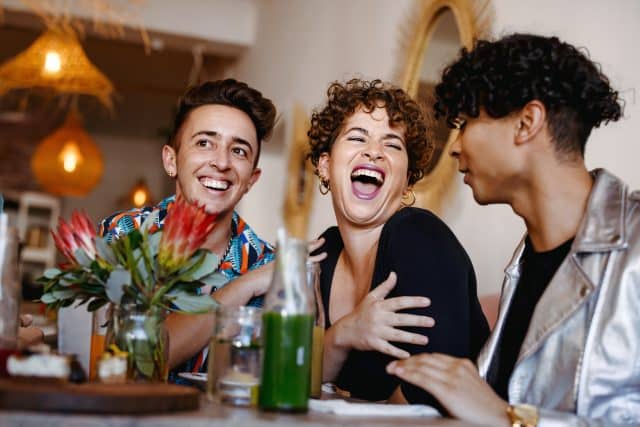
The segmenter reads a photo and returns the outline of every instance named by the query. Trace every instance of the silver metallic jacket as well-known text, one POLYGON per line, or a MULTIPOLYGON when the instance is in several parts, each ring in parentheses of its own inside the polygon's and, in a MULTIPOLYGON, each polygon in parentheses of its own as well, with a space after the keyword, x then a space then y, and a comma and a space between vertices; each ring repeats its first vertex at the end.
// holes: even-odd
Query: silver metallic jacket
MULTIPOLYGON (((609 426, 620 424, 640 425, 640 192, 628 193, 627 185, 603 169, 592 172, 595 179, 585 214, 569 253, 550 282, 536 307, 509 383, 509 396, 511 403, 529 403, 541 408, 539 426, 609 426)), ((478 358, 479 373, 490 383, 496 367, 497 348, 505 323, 505 318, 520 276, 524 239, 520 244, 505 272, 498 320, 494 329, 478 358)))

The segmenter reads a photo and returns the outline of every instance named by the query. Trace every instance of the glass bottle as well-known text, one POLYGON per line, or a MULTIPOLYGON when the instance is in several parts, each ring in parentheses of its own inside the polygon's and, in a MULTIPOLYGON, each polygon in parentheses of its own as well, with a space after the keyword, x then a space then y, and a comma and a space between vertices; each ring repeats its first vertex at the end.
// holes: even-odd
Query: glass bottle
POLYGON ((8 225, 8 218, 6 213, 0 213, 0 377, 7 376, 6 363, 9 356, 17 350, 19 325, 20 325, 19 315, 20 311, 21 289, 18 277, 18 244, 17 229, 8 225))
POLYGON ((306 265, 307 273, 307 284, 314 297, 315 303, 315 319, 313 328, 312 343, 311 372, 311 382, 310 397, 317 398, 321 398, 322 375, 323 353, 323 346, 325 322, 325 315, 323 302, 320 290, 320 274, 321 270, 318 262, 307 261, 306 265))
POLYGON ((295 412, 303 412, 307 411, 310 388, 312 337, 314 318, 314 302, 312 293, 307 285, 306 274, 306 263, 307 251, 306 242, 287 237, 281 229, 278 236, 278 241, 275 270, 271 285, 266 295, 263 318, 263 361, 259 399, 259 407, 264 410, 295 412))

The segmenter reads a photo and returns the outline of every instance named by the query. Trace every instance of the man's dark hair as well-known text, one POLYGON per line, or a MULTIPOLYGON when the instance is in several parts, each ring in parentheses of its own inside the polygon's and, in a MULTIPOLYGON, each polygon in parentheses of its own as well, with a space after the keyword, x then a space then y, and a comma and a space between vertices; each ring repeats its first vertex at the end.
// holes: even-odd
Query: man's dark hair
POLYGON ((584 155, 585 144, 592 130, 603 122, 616 121, 621 117, 622 109, 618 93, 611 88, 608 79, 600 70, 600 66, 589 59, 587 55, 568 43, 562 42, 556 37, 545 37, 527 34, 513 34, 495 41, 477 41, 471 51, 463 48, 458 59, 443 71, 441 82, 435 88, 436 97, 435 108, 437 117, 445 117, 449 122, 461 113, 471 117, 477 117, 482 107, 490 117, 500 118, 520 109, 533 99, 542 102, 547 110, 547 123, 558 153, 584 155))
POLYGON ((190 112, 201 106, 208 105, 223 105, 235 108, 247 114, 255 127, 258 141, 258 151, 253 167, 257 165, 262 141, 268 139, 272 132, 276 117, 276 109, 271 100, 266 98, 258 91, 250 87, 245 83, 232 79, 225 79, 216 81, 210 81, 188 88, 184 95, 180 98, 173 128, 168 143, 178 152, 180 144, 177 135, 190 112))

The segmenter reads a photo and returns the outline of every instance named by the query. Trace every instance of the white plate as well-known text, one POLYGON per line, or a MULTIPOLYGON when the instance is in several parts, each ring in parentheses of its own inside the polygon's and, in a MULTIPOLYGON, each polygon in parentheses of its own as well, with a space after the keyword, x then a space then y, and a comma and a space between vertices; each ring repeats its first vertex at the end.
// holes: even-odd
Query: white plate
POLYGON ((194 383, 198 385, 205 386, 206 386, 207 380, 207 373, 199 373, 183 372, 178 374, 179 377, 185 379, 194 383))

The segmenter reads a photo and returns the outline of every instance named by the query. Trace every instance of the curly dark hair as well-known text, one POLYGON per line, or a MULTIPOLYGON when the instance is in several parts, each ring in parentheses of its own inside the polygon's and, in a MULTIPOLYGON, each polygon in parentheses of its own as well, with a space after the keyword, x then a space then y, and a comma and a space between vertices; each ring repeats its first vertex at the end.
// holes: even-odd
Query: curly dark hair
POLYGON ((317 171, 318 161, 322 153, 329 153, 343 125, 358 107, 363 107, 366 112, 371 112, 378 107, 385 108, 389 117, 389 125, 394 128, 400 126, 405 126, 405 143, 408 155, 408 169, 409 185, 413 185, 423 177, 433 152, 433 144, 427 137, 425 118, 421 107, 401 89, 378 80, 367 81, 359 79, 352 79, 345 83, 335 82, 330 85, 327 91, 327 105, 314 111, 311 118, 311 124, 308 134, 310 142, 310 151, 309 156, 317 171))
POLYGON ((520 109, 533 99, 541 102, 546 106, 548 128, 555 142, 556 152, 584 156, 584 148, 592 129, 603 122, 616 121, 622 116, 622 106, 617 92, 611 88, 607 77, 601 72, 600 67, 574 46, 561 41, 556 37, 546 37, 528 34, 513 34, 494 41, 477 41, 471 51, 463 48, 458 59, 443 71, 441 82, 435 88, 436 97, 435 108, 437 117, 445 116, 448 122, 462 113, 472 117, 477 117, 482 107, 490 117, 500 118, 520 109))
POLYGON ((196 86, 189 87, 178 103, 178 109, 174 121, 174 125, 169 138, 169 144, 178 152, 180 144, 177 134, 191 111, 201 106, 208 105, 226 105, 240 110, 248 115, 255 127, 258 141, 258 152, 254 164, 256 166, 259 158, 262 141, 268 139, 272 132, 276 118, 276 109, 272 101, 264 96, 258 91, 244 83, 231 78, 223 80, 208 81, 196 86))

